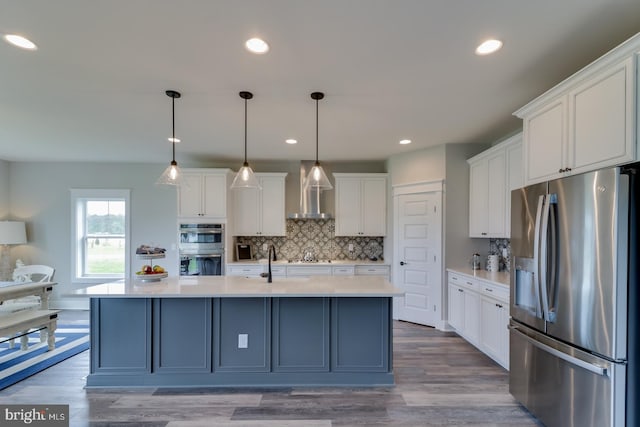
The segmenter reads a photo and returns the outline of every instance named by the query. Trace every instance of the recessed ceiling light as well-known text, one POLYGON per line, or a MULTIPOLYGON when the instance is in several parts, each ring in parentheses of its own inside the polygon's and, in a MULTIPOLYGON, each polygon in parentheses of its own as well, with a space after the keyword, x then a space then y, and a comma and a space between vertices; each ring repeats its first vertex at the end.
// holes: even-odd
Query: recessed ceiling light
POLYGON ((404 145, 410 144, 412 141, 408 139, 404 139, 399 141, 399 144, 404 145))
POLYGON ((288 144, 297 144, 298 141, 295 139, 287 139, 284 141, 288 144))
POLYGON ((36 50, 37 46, 33 42, 26 38, 22 36, 13 34, 5 34, 4 39, 8 42, 18 47, 29 50, 36 50))
POLYGON ((263 40, 259 38, 251 38, 245 42, 245 46, 249 51, 254 53, 261 54, 266 53, 269 49, 269 45, 263 40))
POLYGON ((170 142, 180 143, 182 141, 178 138, 169 137, 168 140, 170 142))
POLYGON ((475 52, 478 55, 485 55, 493 53, 500 49, 503 45, 502 41, 495 39, 489 39, 480 44, 476 49, 475 52))

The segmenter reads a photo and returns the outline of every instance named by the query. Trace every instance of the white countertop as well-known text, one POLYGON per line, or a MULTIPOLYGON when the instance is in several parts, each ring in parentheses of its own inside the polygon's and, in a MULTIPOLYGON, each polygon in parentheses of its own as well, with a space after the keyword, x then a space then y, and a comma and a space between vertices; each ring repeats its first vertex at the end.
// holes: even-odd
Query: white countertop
POLYGON ((492 282, 492 283, 508 287, 510 286, 510 273, 505 271, 506 272, 491 272, 484 270, 474 270, 470 267, 453 267, 447 268, 447 271, 463 274, 474 278, 492 282))
POLYGON ((69 296, 85 297, 116 298, 127 297, 150 298, 165 297, 169 298, 184 297, 385 297, 400 296, 404 294, 401 290, 392 286, 386 278, 379 276, 315 276, 307 278, 301 277, 273 277, 273 283, 267 283, 267 278, 250 278, 239 276, 183 276, 179 277, 170 277, 157 282, 142 282, 134 280, 125 280, 93 286, 77 290, 69 296))

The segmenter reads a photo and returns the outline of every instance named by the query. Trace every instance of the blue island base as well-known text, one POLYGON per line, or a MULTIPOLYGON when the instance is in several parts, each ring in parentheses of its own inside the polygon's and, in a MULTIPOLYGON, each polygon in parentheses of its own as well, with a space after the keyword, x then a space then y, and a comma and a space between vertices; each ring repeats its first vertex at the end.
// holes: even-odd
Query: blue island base
POLYGON ((395 384, 392 369, 392 297, 287 297, 245 298, 118 298, 91 298, 91 371, 87 379, 87 387, 265 387, 320 386, 387 386, 395 384))

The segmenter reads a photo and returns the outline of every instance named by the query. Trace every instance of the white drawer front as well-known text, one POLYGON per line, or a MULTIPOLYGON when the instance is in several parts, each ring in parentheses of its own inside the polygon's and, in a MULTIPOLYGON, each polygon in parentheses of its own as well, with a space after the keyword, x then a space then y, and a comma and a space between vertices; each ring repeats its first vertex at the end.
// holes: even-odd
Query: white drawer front
POLYGON ((509 288, 485 282, 479 282, 478 284, 479 290, 482 294, 501 301, 507 303, 509 302, 509 288))
POLYGON ((332 267, 332 274, 335 275, 354 275, 355 273, 355 267, 353 266, 336 266, 332 267))
POLYGON ((259 265, 227 265, 226 274, 230 276, 258 276, 264 271, 263 266, 259 265))
POLYGON ((372 275, 389 276, 389 266, 373 266, 359 265, 355 267, 355 275, 372 275))
POLYGON ((288 266, 287 269, 287 276, 307 276, 328 275, 332 275, 331 266, 288 266))

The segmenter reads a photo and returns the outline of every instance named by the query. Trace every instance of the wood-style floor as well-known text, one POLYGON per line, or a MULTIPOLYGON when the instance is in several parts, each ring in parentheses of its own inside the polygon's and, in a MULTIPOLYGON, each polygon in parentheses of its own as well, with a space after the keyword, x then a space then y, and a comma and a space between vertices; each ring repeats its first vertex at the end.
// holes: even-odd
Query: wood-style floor
MULTIPOLYGON (((85 378, 89 371, 89 351, 75 356, 0 392, 0 404, 70 404, 70 422, 71 426, 268 427, 390 426, 540 426, 536 420, 512 398, 508 391, 508 373, 502 368, 454 333, 447 333, 405 322, 394 322, 394 357, 395 387, 375 388, 197 389, 146 388, 142 389, 84 389, 85 378)), ((60 324, 87 322, 88 312, 62 312, 60 324)))

